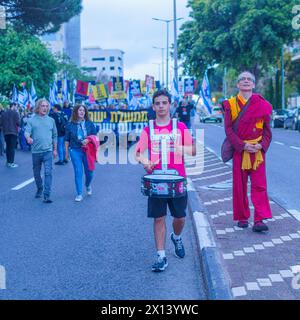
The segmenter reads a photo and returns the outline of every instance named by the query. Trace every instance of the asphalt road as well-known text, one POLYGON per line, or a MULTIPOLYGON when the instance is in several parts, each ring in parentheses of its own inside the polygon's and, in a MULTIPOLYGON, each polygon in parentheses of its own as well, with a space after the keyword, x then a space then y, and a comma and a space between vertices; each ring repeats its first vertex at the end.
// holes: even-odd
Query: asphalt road
MULTIPOLYGON (((272 129, 273 135, 273 139, 267 154, 267 174, 268 190, 269 194, 287 210, 300 210, 300 199, 299 195, 300 185, 300 135, 299 131, 285 130, 282 128, 272 129)), ((204 129, 204 140, 205 146, 213 150, 216 154, 220 156, 221 145, 225 136, 224 129, 222 124, 206 123, 205 124, 201 123, 195 117, 195 128, 204 129)))
POLYGON ((19 168, 13 169, 6 168, 4 156, 0 158, 0 263, 6 270, 6 289, 0 290, 0 299, 94 299, 109 300, 150 299, 201 300, 206 298, 195 237, 191 219, 188 218, 183 237, 186 249, 186 257, 181 261, 173 255, 173 246, 169 238, 171 223, 170 216, 168 220, 167 254, 169 265, 166 271, 158 274, 151 272, 151 266, 154 261, 155 253, 152 225, 152 221, 146 217, 146 198, 140 194, 140 178, 143 174, 143 169, 135 165, 97 165, 93 187, 93 196, 84 198, 83 203, 75 203, 75 189, 72 165, 54 167, 52 204, 44 204, 40 199, 34 199, 35 185, 31 183, 17 191, 12 188, 32 178, 31 154, 18 151, 16 157, 19 168))

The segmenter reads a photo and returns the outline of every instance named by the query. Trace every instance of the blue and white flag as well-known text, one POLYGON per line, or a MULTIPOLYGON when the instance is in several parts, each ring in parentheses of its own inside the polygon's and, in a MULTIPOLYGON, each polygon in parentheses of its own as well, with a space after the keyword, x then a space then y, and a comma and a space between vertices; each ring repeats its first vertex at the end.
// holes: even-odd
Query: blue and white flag
POLYGON ((179 101, 181 97, 179 93, 178 86, 178 85, 174 77, 173 79, 171 88, 172 102, 177 101, 179 101))
POLYGON ((69 101, 68 92, 68 82, 66 76, 65 77, 63 81, 62 94, 62 100, 63 104, 64 102, 68 102, 69 101))
POLYGON ((37 99, 37 95, 34 85, 33 81, 31 84, 31 89, 29 97, 29 101, 31 106, 35 106, 35 102, 37 99))
POLYGON ((210 86, 207 74, 207 72, 206 71, 203 80, 202 85, 200 89, 200 94, 203 100, 203 102, 209 114, 213 113, 212 112, 212 108, 211 91, 210 86))
POLYGON ((14 103, 18 103, 18 92, 16 87, 14 83, 12 94, 12 99, 10 100, 14 103))
POLYGON ((29 102, 29 96, 27 91, 24 85, 23 87, 23 92, 21 91, 19 91, 18 98, 18 103, 24 107, 26 107, 28 102, 29 102))
POLYGON ((52 106, 55 106, 53 105, 58 104, 57 91, 56 92, 57 88, 55 81, 52 86, 50 84, 49 91, 49 101, 52 106))

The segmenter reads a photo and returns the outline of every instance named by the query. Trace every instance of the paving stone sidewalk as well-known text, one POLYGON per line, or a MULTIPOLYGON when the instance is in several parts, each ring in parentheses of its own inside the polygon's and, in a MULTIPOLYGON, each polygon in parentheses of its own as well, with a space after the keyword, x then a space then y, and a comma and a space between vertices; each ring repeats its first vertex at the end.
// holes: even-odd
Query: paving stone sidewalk
POLYGON ((206 209, 209 221, 219 250, 222 258, 222 263, 230 278, 232 292, 234 299, 241 300, 275 300, 300 299, 300 253, 300 231, 299 212, 289 212, 270 198, 271 207, 273 214, 273 218, 266 221, 269 227, 269 231, 265 233, 256 233, 252 232, 253 218, 253 207, 251 203, 251 215, 249 228, 245 229, 238 228, 232 217, 232 178, 231 167, 225 164, 214 154, 204 148, 204 171, 192 165, 192 161, 187 158, 187 173, 206 209))

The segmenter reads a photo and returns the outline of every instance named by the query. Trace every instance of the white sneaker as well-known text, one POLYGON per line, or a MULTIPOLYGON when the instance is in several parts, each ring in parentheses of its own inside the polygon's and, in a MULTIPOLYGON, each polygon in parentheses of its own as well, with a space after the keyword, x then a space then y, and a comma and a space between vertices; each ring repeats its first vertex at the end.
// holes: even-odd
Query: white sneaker
POLYGON ((91 186, 90 186, 86 188, 87 194, 89 196, 93 195, 92 194, 92 190, 91 186))
POLYGON ((76 202, 81 202, 83 200, 83 196, 81 195, 77 195, 75 199, 76 202))
POLYGON ((13 168, 17 168, 18 166, 18 164, 13 163, 9 165, 11 166, 9 167, 13 168))

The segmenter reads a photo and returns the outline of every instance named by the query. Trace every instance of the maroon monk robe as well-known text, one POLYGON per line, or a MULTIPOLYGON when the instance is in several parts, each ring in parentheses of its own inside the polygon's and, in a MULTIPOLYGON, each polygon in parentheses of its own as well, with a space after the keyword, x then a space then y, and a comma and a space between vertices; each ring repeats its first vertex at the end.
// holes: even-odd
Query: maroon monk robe
MULTIPOLYGON (((233 123, 229 101, 227 100, 223 102, 224 112, 224 122, 225 132, 227 136, 234 148, 233 163, 233 219, 240 221, 249 219, 250 215, 249 203, 247 193, 247 186, 248 178, 250 175, 251 187, 251 198, 254 208, 254 222, 266 219, 273 217, 272 216, 267 193, 266 171, 265 162, 265 155, 271 142, 272 136, 270 125, 270 116, 272 112, 272 106, 261 96, 257 94, 253 94, 250 99, 248 108, 240 120, 238 126, 238 130, 236 134, 232 127, 233 123), (242 159, 245 140, 251 140, 256 139, 262 135, 262 141, 260 142, 262 146, 262 153, 264 161, 259 166, 256 170, 251 169, 247 170, 242 170, 242 159), (262 129, 256 124, 263 121, 262 129)), ((254 163, 255 154, 250 154, 251 163, 254 163)), ((241 109, 243 108, 243 104, 238 98, 238 102, 241 109)))

